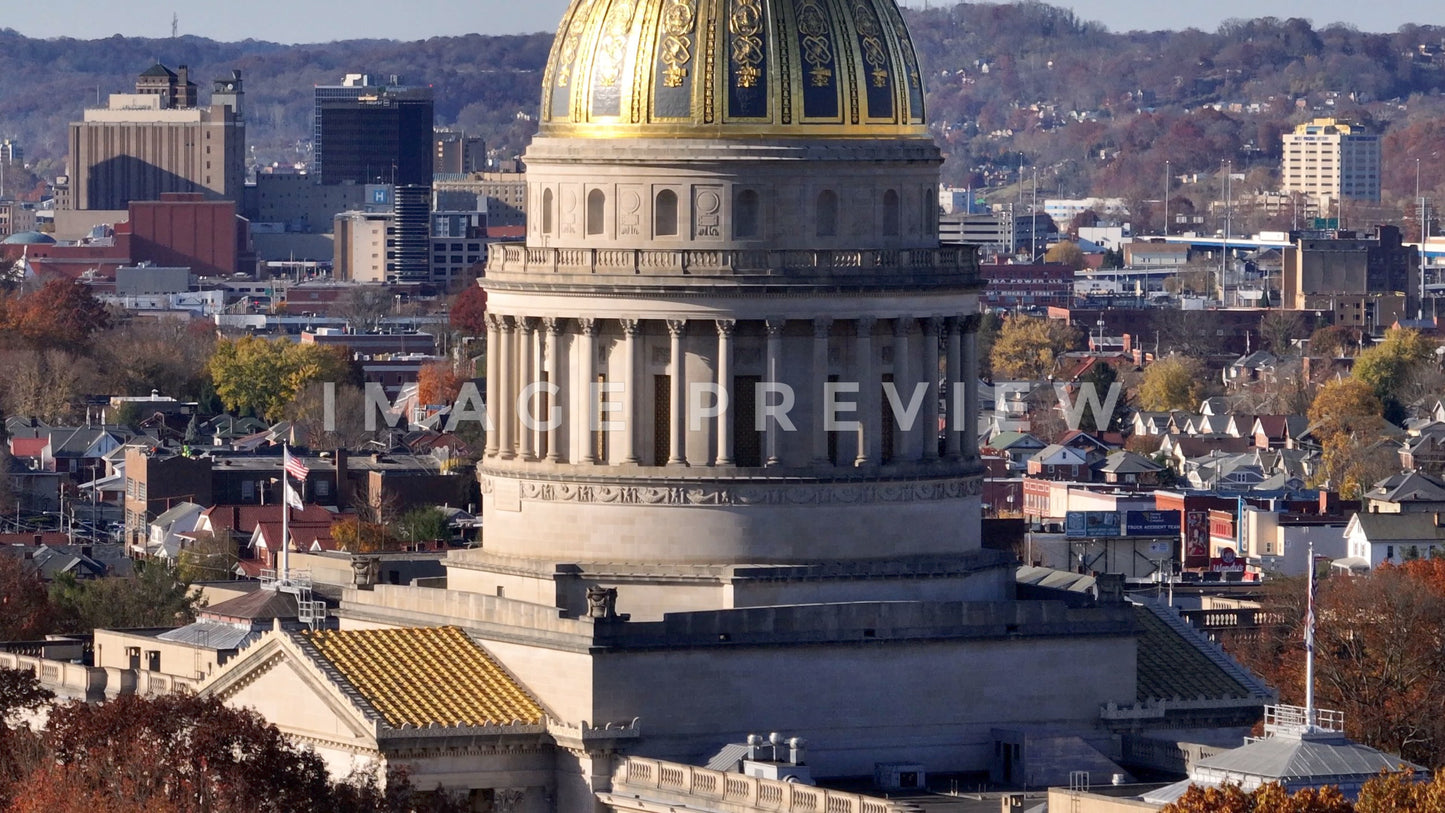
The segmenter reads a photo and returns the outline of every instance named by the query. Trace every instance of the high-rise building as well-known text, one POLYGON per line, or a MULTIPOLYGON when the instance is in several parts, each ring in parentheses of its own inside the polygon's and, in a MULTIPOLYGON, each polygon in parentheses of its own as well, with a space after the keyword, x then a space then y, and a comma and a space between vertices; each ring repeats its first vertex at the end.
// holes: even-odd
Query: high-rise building
POLYGON ((403 281, 425 281, 429 279, 428 221, 431 202, 433 127, 433 100, 431 88, 401 86, 394 75, 389 84, 379 84, 368 74, 348 74, 342 85, 315 87, 314 132, 312 172, 324 184, 388 184, 393 186, 393 219, 388 231, 386 269, 388 278, 403 281))
POLYGON ((158 64, 140 75, 135 94, 111 94, 106 108, 86 109, 83 120, 69 125, 70 165, 67 194, 57 196, 73 210, 120 210, 134 200, 157 200, 163 192, 202 193, 209 199, 241 200, 245 177, 244 162, 245 125, 240 109, 241 83, 239 72, 217 83, 218 87, 232 86, 206 107, 195 107, 195 85, 187 80, 184 66, 179 75, 158 64))
POLYGON ((462 175, 483 171, 487 168, 485 142, 480 136, 469 136, 463 131, 439 129, 434 135, 433 175, 458 174, 462 175))
POLYGON ((1380 201, 1382 165, 1380 135, 1367 131, 1359 125, 1328 118, 1319 118, 1299 125, 1293 131, 1283 134, 1282 191, 1300 195, 1321 214, 1327 214, 1343 199, 1376 202, 1380 201))

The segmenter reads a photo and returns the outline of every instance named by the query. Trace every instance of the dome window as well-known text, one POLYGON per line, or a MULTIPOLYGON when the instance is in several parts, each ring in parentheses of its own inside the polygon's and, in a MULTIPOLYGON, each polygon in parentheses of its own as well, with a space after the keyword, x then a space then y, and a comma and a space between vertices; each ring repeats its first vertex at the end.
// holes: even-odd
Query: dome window
POLYGON ((897 237, 900 232, 900 203, 898 193, 892 189, 887 189, 883 196, 882 231, 883 235, 897 237))
POLYGON ((606 195, 601 189, 594 189, 588 192, 586 202, 586 235, 602 235, 604 231, 606 195))
POLYGON ((759 236, 759 195, 755 190, 745 189, 738 193, 734 200, 734 233, 736 238, 754 238, 759 236))
POLYGON ((837 224, 838 202, 836 193, 831 190, 825 190, 819 194, 817 201, 816 222, 816 237, 832 237, 837 235, 837 224))
POLYGON ((678 198, 676 192, 670 189, 663 189, 657 193, 654 203, 654 231, 657 236, 676 236, 678 232, 678 198))

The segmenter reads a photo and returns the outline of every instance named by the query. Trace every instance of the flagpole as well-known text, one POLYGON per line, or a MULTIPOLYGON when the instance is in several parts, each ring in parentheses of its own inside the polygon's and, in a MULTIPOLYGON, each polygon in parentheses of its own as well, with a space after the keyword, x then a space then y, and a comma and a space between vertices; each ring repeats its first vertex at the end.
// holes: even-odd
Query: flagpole
POLYGON ((284 586, 289 583, 289 527, 290 495, 289 476, 285 464, 289 457, 289 448, 283 441, 283 471, 282 475, 283 495, 282 503, 283 507, 281 551, 278 571, 279 583, 284 586))
POLYGON ((1308 548, 1307 595, 1307 607, 1305 636, 1306 646, 1305 705, 1305 721, 1306 731, 1313 731, 1315 715, 1314 708, 1314 661, 1315 617, 1314 603, 1315 583, 1315 561, 1312 540, 1308 548))

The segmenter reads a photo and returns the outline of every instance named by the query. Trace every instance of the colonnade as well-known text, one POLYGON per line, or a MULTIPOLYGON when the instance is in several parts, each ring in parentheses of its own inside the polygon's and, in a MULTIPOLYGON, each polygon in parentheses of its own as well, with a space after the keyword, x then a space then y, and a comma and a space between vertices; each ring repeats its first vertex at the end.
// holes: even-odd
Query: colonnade
MULTIPOLYGON (((656 320, 534 317, 493 314, 488 316, 485 401, 493 431, 488 431, 484 457, 493 460, 555 463, 732 467, 737 464, 735 412, 741 394, 734 391, 741 343, 749 349, 749 362, 761 362, 758 379, 824 395, 809 400, 816 410, 826 402, 845 402, 832 428, 818 414, 801 422, 811 438, 804 444, 782 442, 783 422, 771 417, 764 422, 759 463, 766 467, 829 466, 863 468, 891 463, 971 460, 977 457, 978 316, 970 315, 880 318, 871 317, 755 320, 670 318, 656 320), (658 416, 654 432, 665 431, 667 445, 651 458, 639 454, 638 389, 643 383, 645 336, 660 336, 666 329, 667 416, 658 416), (712 422, 707 459, 688 456, 689 398, 686 357, 705 335, 710 341, 711 368, 706 383, 727 394, 728 407, 705 419, 712 422), (912 406, 917 385, 924 384, 920 410, 909 428, 893 427, 891 449, 883 448, 889 400, 883 396, 885 376, 891 374, 897 403, 912 406), (785 342, 810 341, 796 328, 799 322, 811 323, 810 352, 795 348, 792 367, 784 363, 785 342), (839 460, 832 432, 857 433, 853 455, 839 460), (621 343, 605 367, 599 362, 599 337, 621 343), (891 357, 884 360, 880 340, 891 336, 891 357), (834 351, 852 356, 849 366, 834 361, 834 351), (944 419, 942 449, 935 433, 944 419), (945 390, 939 392, 940 361, 945 390), (606 441, 596 438, 605 426, 606 441)), ((772 392, 758 400, 778 405, 783 394, 772 392)))

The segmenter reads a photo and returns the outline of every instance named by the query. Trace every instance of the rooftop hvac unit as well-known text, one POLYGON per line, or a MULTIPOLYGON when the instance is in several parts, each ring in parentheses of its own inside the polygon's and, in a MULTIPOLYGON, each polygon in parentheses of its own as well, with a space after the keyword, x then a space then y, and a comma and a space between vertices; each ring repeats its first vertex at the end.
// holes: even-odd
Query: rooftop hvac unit
POLYGON ((887 791, 920 791, 926 788, 926 773, 923 765, 918 763, 875 763, 875 785, 880 789, 887 791))

